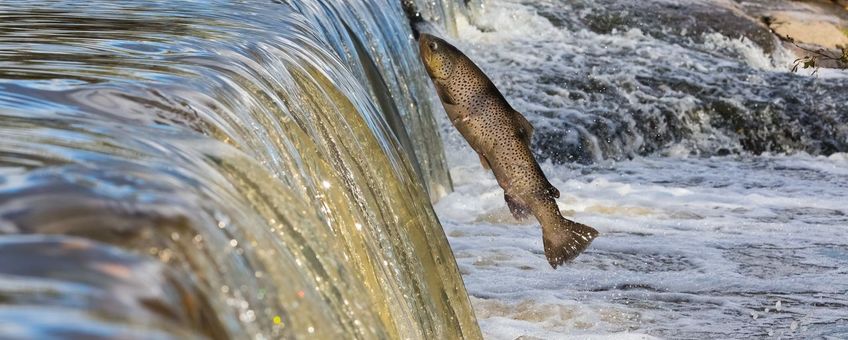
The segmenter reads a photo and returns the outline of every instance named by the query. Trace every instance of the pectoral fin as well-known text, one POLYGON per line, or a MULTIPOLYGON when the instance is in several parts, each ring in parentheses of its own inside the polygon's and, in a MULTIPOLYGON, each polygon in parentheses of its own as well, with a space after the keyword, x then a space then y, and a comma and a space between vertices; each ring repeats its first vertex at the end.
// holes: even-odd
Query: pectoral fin
POLYGON ((514 115, 514 121, 518 126, 519 134, 519 138, 529 147, 531 142, 532 136, 534 129, 532 125, 527 120, 523 115, 516 111, 513 111, 514 115))
POLYGON ((441 100, 444 104, 455 105, 456 105, 456 101, 452 98, 450 94, 445 88, 445 87, 437 83, 435 86, 437 93, 441 100))
POLYGON ((491 167, 488 161, 483 154, 479 153, 478 154, 481 164, 485 170, 491 170, 491 167))

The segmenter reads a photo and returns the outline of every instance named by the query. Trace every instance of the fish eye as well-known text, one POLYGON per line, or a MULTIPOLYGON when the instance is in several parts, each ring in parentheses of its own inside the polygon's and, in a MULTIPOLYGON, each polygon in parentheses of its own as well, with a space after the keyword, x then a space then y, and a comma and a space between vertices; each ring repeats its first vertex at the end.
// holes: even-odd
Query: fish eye
POLYGON ((436 50, 438 48, 438 44, 435 42, 430 42, 429 44, 429 48, 432 50, 436 50))

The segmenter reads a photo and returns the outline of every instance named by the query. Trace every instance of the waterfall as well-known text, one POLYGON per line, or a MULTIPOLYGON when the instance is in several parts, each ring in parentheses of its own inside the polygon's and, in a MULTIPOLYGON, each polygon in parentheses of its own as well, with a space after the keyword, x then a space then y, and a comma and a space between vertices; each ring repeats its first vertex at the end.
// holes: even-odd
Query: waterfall
POLYGON ((80 337, 340 338, 476 338, 480 335, 453 257, 430 203, 451 189, 433 114, 435 110, 400 3, 389 1, 205 2, 152 0, 140 2, 25 1, 0 4, 0 274, 1 318, 0 334, 11 337, 75 336, 80 337))
POLYGON ((408 16, 411 16, 413 20, 417 20, 428 25, 434 25, 437 30, 444 31, 447 35, 456 36, 458 33, 458 24, 457 19, 461 18, 470 19, 480 15, 485 7, 485 2, 481 0, 436 1, 422 0, 402 0, 404 6, 407 11, 408 16))

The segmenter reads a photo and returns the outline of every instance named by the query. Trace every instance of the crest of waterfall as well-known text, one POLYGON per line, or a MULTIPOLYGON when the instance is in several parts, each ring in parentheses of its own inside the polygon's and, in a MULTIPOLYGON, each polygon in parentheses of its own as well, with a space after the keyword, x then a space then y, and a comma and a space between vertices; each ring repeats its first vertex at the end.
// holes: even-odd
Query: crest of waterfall
POLYGON ((434 25, 439 29, 443 30, 448 34, 454 36, 458 34, 457 17, 462 16, 468 19, 472 19, 481 13, 485 6, 485 0, 455 0, 441 1, 419 0, 402 0, 405 6, 411 11, 410 15, 423 20, 434 25))
POLYGON ((404 150, 408 150, 413 167, 425 183, 433 202, 451 190, 451 185, 441 141, 436 132, 437 126, 432 113, 435 108, 428 93, 429 87, 422 65, 418 61, 416 45, 406 20, 398 20, 404 16, 399 2, 390 0, 360 1, 292 1, 293 6, 313 23, 327 43, 346 64, 357 79, 364 80, 373 102, 377 104, 404 150))
POLYGON ((479 332, 452 254, 431 206, 424 182, 433 198, 450 188, 440 144, 422 75, 399 3, 358 1, 248 2, 139 1, 133 2, 20 1, 0 4, 0 297, 0 333, 3 337, 166 338, 479 338, 479 332))

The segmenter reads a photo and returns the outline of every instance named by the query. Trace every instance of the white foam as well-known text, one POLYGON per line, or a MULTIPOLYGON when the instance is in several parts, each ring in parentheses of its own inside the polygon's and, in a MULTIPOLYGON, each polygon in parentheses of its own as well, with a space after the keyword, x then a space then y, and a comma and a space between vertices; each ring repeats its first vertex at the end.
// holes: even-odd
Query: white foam
POLYGON ((800 155, 755 157, 741 160, 733 158, 650 158, 588 167, 543 165, 552 183, 563 192, 558 202, 567 216, 593 226, 603 233, 587 252, 571 264, 555 271, 548 266, 541 252, 541 231, 534 219, 518 222, 511 219, 496 181, 479 166, 453 166, 456 191, 435 206, 447 231, 484 332, 494 339, 513 338, 523 335, 538 337, 608 335, 623 336, 622 332, 657 335, 690 334, 704 332, 720 337, 745 329, 751 335, 782 318, 769 312, 752 319, 747 308, 775 306, 772 295, 783 296, 783 308, 808 317, 808 323, 837 321, 840 308, 821 307, 813 300, 841 298, 848 275, 837 270, 848 263, 848 232, 845 228, 844 192, 848 187, 848 162, 843 155, 829 158, 800 155), (746 318, 728 316, 745 310, 746 318))
MULTIPOLYGON (((658 155, 621 162, 601 161, 592 166, 542 164, 543 171, 562 194, 557 201, 566 216, 599 229, 601 236, 571 264, 553 271, 543 257, 540 226, 534 219, 515 221, 510 215, 496 180, 481 167, 474 152, 443 118, 442 130, 456 190, 434 206, 451 242, 484 335, 492 339, 538 338, 549 339, 604 339, 761 337, 770 334, 806 338, 845 335, 826 326, 843 319, 848 275, 839 269, 848 266, 848 212, 843 201, 848 188, 848 156, 772 155, 703 158, 693 151, 692 143, 715 149, 733 144, 735 139, 712 130, 707 114, 694 129, 695 140, 674 143, 658 155), (779 299, 783 311, 772 310, 779 299)), ((519 111, 534 113, 528 118, 538 128, 568 117, 582 117, 588 110, 654 110, 657 102, 683 113, 695 107, 697 99, 668 91, 666 96, 647 98, 637 90, 627 95, 627 105, 569 98, 570 84, 548 86, 537 81, 540 76, 579 72, 622 85, 632 81, 634 75, 661 62, 674 70, 692 70, 706 74, 737 65, 727 59, 709 57, 649 37, 637 29, 603 35, 585 31, 569 32, 554 26, 527 6, 505 0, 488 2, 488 13, 472 22, 460 20, 458 45, 477 62, 519 111), (553 93, 542 101, 534 94, 543 91, 553 93)), ((785 56, 768 56, 749 41, 708 35, 706 48, 735 50, 750 67, 784 73, 785 56)), ((639 147, 638 136, 622 147, 639 147)))

